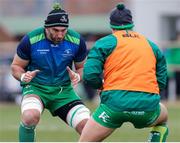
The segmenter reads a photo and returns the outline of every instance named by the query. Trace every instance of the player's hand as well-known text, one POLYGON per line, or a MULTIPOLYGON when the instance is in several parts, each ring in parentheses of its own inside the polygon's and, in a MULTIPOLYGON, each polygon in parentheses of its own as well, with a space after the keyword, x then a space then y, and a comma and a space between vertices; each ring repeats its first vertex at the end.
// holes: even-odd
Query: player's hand
POLYGON ((69 66, 66 67, 68 68, 66 68, 69 74, 69 76, 71 80, 73 87, 76 87, 78 83, 80 80, 80 75, 69 68, 69 66))
POLYGON ((40 73, 40 70, 35 70, 33 71, 27 71, 27 72, 22 74, 21 77, 21 81, 29 83, 36 75, 39 71, 40 73))

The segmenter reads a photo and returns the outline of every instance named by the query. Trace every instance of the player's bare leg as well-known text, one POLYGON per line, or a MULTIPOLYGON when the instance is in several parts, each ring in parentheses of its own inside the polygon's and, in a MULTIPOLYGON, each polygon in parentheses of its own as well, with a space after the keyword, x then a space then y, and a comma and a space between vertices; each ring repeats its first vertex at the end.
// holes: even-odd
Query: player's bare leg
POLYGON ((84 127, 88 120, 89 119, 85 119, 83 120, 78 124, 76 128, 75 128, 78 133, 81 134, 84 127))
POLYGON ((98 142, 103 140, 104 138, 109 136, 114 130, 114 129, 103 127, 105 126, 102 126, 95 121, 91 118, 90 118, 86 124, 80 137, 79 142, 98 142))
POLYGON ((22 142, 31 142, 35 141, 35 128, 38 123, 39 122, 41 113, 43 109, 43 105, 39 97, 35 95, 31 94, 32 95, 26 95, 23 99, 21 106, 21 110, 22 114, 21 117, 21 121, 19 129, 19 141, 22 142))

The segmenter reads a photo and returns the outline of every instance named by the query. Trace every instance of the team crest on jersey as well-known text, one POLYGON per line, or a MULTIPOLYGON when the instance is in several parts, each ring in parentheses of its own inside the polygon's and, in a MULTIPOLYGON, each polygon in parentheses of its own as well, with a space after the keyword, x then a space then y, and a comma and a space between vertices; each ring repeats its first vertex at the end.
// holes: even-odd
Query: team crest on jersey
POLYGON ((64 51, 62 55, 64 56, 62 57, 67 57, 72 56, 72 50, 71 49, 68 49, 64 50, 64 51))

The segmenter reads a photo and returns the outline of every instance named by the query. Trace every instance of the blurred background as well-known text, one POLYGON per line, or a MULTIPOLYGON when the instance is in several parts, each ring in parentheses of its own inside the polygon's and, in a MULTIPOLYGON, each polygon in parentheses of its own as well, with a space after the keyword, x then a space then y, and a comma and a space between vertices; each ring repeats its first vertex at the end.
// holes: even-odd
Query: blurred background
MULTIPOLYGON (((179 112, 180 106, 180 101, 179 103, 180 95, 180 0, 0 0, 0 109, 0 141, 17 141, 12 134, 12 138, 6 136, 10 132, 3 132, 5 126, 2 125, 8 117, 5 116, 8 111, 9 113, 13 107, 19 115, 18 105, 21 100, 21 88, 18 81, 13 78, 10 73, 10 65, 16 50, 17 45, 23 36, 28 32, 36 28, 44 25, 44 21, 52 8, 52 4, 55 2, 60 2, 63 8, 69 13, 70 19, 70 28, 72 28, 84 36, 88 49, 91 49, 93 43, 98 39, 106 35, 111 33, 109 26, 109 12, 120 2, 122 2, 131 10, 135 26, 134 30, 143 34, 148 38, 158 44, 158 45, 164 53, 166 57, 168 66, 168 86, 161 94, 162 101, 174 106, 176 104, 179 112)), ((88 102, 89 106, 93 108, 99 100, 98 96, 96 96, 96 91, 92 89, 83 83, 81 83, 76 90, 83 99, 88 102)), ((18 123, 12 123, 15 124, 14 130, 18 128, 18 123)), ((180 141, 180 140, 173 138, 169 141, 180 141)), ((17 115, 12 114, 18 119, 17 115)), ((139 141, 144 141, 140 139, 139 141)))

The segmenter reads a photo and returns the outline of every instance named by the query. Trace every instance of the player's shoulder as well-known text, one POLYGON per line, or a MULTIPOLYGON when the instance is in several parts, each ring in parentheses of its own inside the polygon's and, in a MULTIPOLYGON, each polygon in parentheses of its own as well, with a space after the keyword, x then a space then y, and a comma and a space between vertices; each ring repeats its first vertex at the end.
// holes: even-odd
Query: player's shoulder
POLYGON ((74 30, 70 29, 68 29, 66 35, 65 36, 65 40, 66 40, 72 43, 77 44, 79 45, 80 43, 80 37, 81 37, 79 33, 74 30))
POLYGON ((70 29, 68 27, 67 34, 65 34, 73 37, 80 38, 80 34, 76 31, 72 29, 70 29))
POLYGON ((45 31, 44 27, 39 27, 35 29, 28 33, 27 34, 28 38, 29 37, 31 45, 32 44, 33 44, 44 39, 45 39, 45 34, 44 29, 45 31))
POLYGON ((108 35, 104 37, 101 38, 95 42, 95 46, 98 47, 115 47, 117 44, 117 39, 113 34, 109 34, 111 35, 108 35))
POLYGON ((36 36, 40 34, 44 34, 44 27, 39 27, 37 28, 32 30, 32 31, 26 34, 31 37, 32 37, 36 36))

